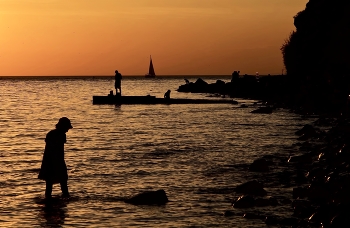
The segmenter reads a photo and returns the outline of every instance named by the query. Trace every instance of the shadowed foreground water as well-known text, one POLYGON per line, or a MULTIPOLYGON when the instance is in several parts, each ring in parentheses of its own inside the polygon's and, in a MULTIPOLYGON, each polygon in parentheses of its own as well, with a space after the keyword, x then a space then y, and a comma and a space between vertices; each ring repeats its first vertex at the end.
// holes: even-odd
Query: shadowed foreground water
MULTIPOLYGON (((89 78, 70 80, 0 80, 1 101, 0 110, 0 186, 1 196, 0 227, 7 227, 206 227, 258 227, 265 226, 261 220, 248 220, 241 217, 226 217, 222 215, 225 210, 232 209, 231 202, 238 196, 234 192, 234 187, 249 180, 253 175, 243 167, 263 155, 276 154, 289 154, 293 149, 292 144, 296 143, 294 132, 311 121, 281 109, 269 115, 249 113, 255 108, 239 108, 240 105, 225 104, 175 105, 92 105, 92 95, 107 95, 114 85, 113 79, 98 80, 89 78), (68 200, 60 200, 59 185, 54 185, 53 194, 55 198, 53 204, 46 204, 44 200, 45 183, 37 179, 44 148, 44 137, 62 115, 70 118, 74 128, 67 133, 66 160, 69 171, 69 186, 72 198, 68 200), (144 190, 165 189, 170 202, 164 206, 135 206, 124 203, 124 198, 143 191, 144 190)), ((174 91, 184 82, 183 78, 156 79, 130 78, 125 77, 122 83, 124 95, 155 95, 161 98, 167 89, 172 89, 171 98, 205 98, 205 94, 194 94, 178 93, 174 91)), ((269 195, 277 193, 291 197, 291 188, 279 189, 267 188, 269 195)), ((286 207, 280 214, 291 214, 292 208, 286 207)), ((265 212, 273 211, 275 208, 266 207, 265 212)), ((207 82, 215 82, 216 78, 208 78, 207 82)), ((238 100, 249 104, 254 102, 238 100)), ((191 82, 197 78, 189 78, 191 82)))

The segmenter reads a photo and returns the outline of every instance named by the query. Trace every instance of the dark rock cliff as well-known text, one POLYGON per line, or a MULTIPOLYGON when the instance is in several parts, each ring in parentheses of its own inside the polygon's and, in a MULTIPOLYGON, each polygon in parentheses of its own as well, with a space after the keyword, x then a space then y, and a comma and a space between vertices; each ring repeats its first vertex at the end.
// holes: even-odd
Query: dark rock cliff
POLYGON ((288 75, 291 79, 293 88, 296 92, 296 96, 301 100, 317 106, 325 106, 328 108, 341 108, 348 98, 349 91, 350 65, 350 1, 338 0, 310 0, 306 5, 306 9, 298 13, 294 18, 294 23, 296 30, 291 33, 290 37, 286 40, 281 49, 286 70, 288 75))

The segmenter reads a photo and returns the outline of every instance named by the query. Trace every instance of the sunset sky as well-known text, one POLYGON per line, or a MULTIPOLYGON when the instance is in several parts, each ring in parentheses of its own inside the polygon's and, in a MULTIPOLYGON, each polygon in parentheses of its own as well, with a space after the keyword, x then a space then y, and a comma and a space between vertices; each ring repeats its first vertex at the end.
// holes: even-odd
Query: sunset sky
POLYGON ((33 75, 113 75, 116 69, 124 75, 143 75, 148 72, 149 56, 152 55, 156 75, 229 75, 235 70, 240 70, 242 74, 280 74, 283 68, 282 55, 279 49, 294 28, 292 16, 304 9, 308 0, 0 0, 0 76, 33 75))

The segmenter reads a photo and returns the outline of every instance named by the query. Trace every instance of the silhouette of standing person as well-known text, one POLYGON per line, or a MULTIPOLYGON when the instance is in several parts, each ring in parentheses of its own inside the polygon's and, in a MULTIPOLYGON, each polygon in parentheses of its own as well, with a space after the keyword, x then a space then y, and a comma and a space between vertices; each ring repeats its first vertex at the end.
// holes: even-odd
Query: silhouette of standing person
POLYGON ((117 69, 115 72, 115 83, 116 95, 120 97, 121 95, 121 82, 122 76, 118 71, 117 69))
POLYGON ((232 74, 231 83, 232 83, 236 82, 239 78, 240 71, 234 71, 232 74))
POLYGON ((39 173, 38 178, 46 181, 45 198, 51 198, 53 184, 60 183, 63 198, 64 197, 68 197, 70 196, 67 183, 68 179, 67 167, 64 158, 64 145, 66 142, 66 133, 68 130, 73 128, 70 121, 67 117, 61 117, 58 122, 55 129, 48 132, 45 139, 46 143, 42 161, 41 168, 39 173))

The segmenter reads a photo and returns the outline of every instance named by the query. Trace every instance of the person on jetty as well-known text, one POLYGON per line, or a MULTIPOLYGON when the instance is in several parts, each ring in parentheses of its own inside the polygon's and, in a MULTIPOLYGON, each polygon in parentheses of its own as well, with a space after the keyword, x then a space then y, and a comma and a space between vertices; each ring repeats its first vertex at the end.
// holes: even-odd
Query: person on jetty
POLYGON ((121 96, 121 82, 122 76, 118 71, 117 69, 115 72, 115 84, 116 94, 117 96, 121 96))
POLYGON ((170 99, 170 96, 171 90, 168 90, 164 95, 165 100, 166 99, 170 99))
POLYGON ((63 198, 64 197, 68 197, 70 196, 67 183, 68 179, 67 167, 64 158, 64 145, 66 142, 66 132, 73 128, 70 121, 67 117, 61 117, 58 122, 55 129, 48 132, 45 139, 46 143, 42 161, 41 168, 39 173, 38 178, 46 181, 45 198, 51 198, 52 188, 54 183, 60 183, 63 198))
POLYGON ((239 76, 240 72, 241 71, 234 71, 232 74, 231 83, 233 83, 237 81, 239 79, 240 75, 239 76))

